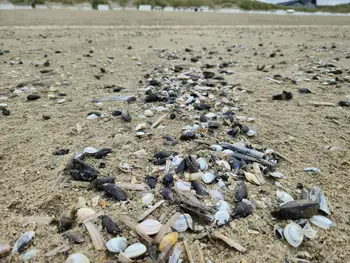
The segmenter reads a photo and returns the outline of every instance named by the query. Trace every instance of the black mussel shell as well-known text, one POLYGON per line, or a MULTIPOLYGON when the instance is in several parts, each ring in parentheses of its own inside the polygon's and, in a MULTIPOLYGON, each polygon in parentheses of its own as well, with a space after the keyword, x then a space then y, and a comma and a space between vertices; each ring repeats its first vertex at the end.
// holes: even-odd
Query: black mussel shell
POLYGON ((2 114, 5 116, 9 116, 11 113, 8 109, 4 108, 2 108, 2 114))
POLYGON ((204 71, 203 74, 204 78, 205 78, 209 79, 214 77, 215 75, 215 73, 213 72, 208 71, 204 71))
POLYGON ((97 159, 101 159, 102 158, 113 151, 112 150, 111 148, 103 148, 101 149, 92 155, 97 159))
POLYGON ((102 218, 102 228, 107 230, 106 231, 110 234, 111 234, 115 235, 118 234, 119 231, 118 230, 116 224, 109 216, 105 215, 102 218))
POLYGON ((98 112, 90 112, 86 115, 88 116, 93 115, 97 115, 95 116, 101 117, 102 115, 102 113, 98 112))
POLYGON ((90 182, 96 179, 99 174, 98 170, 86 163, 78 159, 74 158, 71 163, 70 174, 73 179, 81 181, 86 181, 90 182))
POLYGON ((274 100, 291 100, 293 98, 293 94, 291 92, 283 91, 282 93, 273 95, 272 98, 274 100))
POLYGON ((338 104, 339 106, 344 107, 350 107, 350 100, 345 100, 343 101, 339 101, 338 104))
POLYGON ((250 205, 245 202, 241 201, 242 202, 237 203, 237 205, 233 212, 232 212, 231 216, 233 219, 244 218, 248 216, 252 213, 253 209, 251 205, 250 205))
POLYGON ((130 122, 132 119, 131 115, 130 115, 128 110, 123 110, 121 115, 122 119, 126 122, 130 122))
POLYGON ((169 118, 173 120, 174 118, 175 120, 176 116, 174 113, 171 113, 169 117, 169 118))
POLYGON ((307 93, 305 94, 312 93, 308 88, 299 88, 299 92, 302 93, 307 93))
POLYGON ((245 134, 249 131, 249 127, 245 125, 241 125, 240 129, 241 133, 245 134))
POLYGON ((125 191, 116 185, 114 184, 107 183, 107 184, 102 185, 102 189, 106 192, 107 195, 113 196, 116 200, 121 201, 126 201, 127 199, 127 195, 125 191))
POLYGON ((151 189, 155 189, 157 183, 157 179, 153 176, 147 176, 145 181, 147 181, 145 182, 149 185, 151 189))
POLYGON ((101 191, 103 190, 102 185, 107 183, 112 184, 116 183, 115 182, 115 178, 113 177, 104 177, 96 179, 93 183, 94 187, 98 190, 101 191))
POLYGON ((189 156, 185 158, 186 168, 186 170, 190 173, 195 173, 199 171, 199 167, 197 161, 196 163, 196 159, 191 156, 189 156))
POLYGON ((121 116, 122 112, 123 111, 118 110, 114 110, 111 114, 113 116, 121 116))
POLYGON ((161 190, 161 194, 165 200, 172 201, 174 200, 174 196, 172 191, 171 188, 164 188, 161 190))
POLYGON ((153 79, 149 82, 149 85, 154 86, 160 86, 161 84, 161 82, 159 80, 153 79))
POLYGON ((63 233, 63 236, 70 240, 72 242, 79 244, 85 242, 85 238, 81 235, 78 233, 70 231, 63 233))
POLYGON ((54 150, 53 155, 55 155, 59 156, 68 154, 70 150, 68 149, 59 149, 55 151, 54 150))
POLYGON ((237 159, 233 157, 230 157, 229 163, 231 167, 231 169, 235 170, 239 170, 242 166, 241 162, 237 159))
POLYGON ((195 107, 196 110, 210 110, 211 106, 209 104, 205 103, 199 103, 201 104, 196 104, 195 107))
POLYGON ((234 194, 236 201, 240 202, 241 201, 244 199, 247 199, 248 194, 246 184, 245 185, 244 181, 237 181, 237 184, 235 188, 235 194, 234 194))
POLYGON ((72 220, 70 219, 72 218, 65 217, 61 217, 58 221, 58 230, 61 232, 63 232, 67 230, 72 228, 73 224, 72 220))
POLYGON ((147 103, 154 102, 162 101, 162 98, 156 94, 154 93, 150 93, 152 94, 148 94, 145 99, 146 104, 147 103))
POLYGON ((206 190, 206 188, 203 184, 196 180, 194 182, 193 180, 191 184, 192 186, 192 187, 195 191, 197 195, 204 196, 209 196, 209 194, 206 190))
POLYGON ((185 141, 192 140, 196 138, 196 133, 195 133, 191 131, 184 131, 180 138, 180 140, 185 141))
POLYGON ((234 137, 238 134, 240 133, 240 130, 239 126, 237 126, 227 132, 227 134, 233 137, 234 137))
POLYGON ((272 216, 278 219, 289 219, 294 220, 303 218, 305 219, 310 218, 314 215, 315 215, 319 208, 319 203, 316 201, 314 201, 306 199, 301 199, 303 200, 297 200, 289 202, 284 204, 274 211, 270 212, 272 216))
POLYGON ((30 101, 37 100, 41 98, 38 94, 31 94, 27 96, 27 100, 30 101))
POLYGON ((208 122, 208 118, 203 114, 202 115, 201 114, 199 118, 200 122, 208 122))
POLYGON ((183 159, 177 167, 175 171, 177 173, 183 173, 185 171, 186 167, 186 159, 183 159))
POLYGON ((164 176, 162 180, 163 185, 167 187, 171 187, 173 184, 174 179, 172 175, 168 174, 164 176))
POLYGON ((161 151, 156 153, 155 153, 153 157, 153 163, 156 165, 163 165, 165 164, 167 159, 171 156, 176 156, 177 154, 176 152, 172 151, 161 151))

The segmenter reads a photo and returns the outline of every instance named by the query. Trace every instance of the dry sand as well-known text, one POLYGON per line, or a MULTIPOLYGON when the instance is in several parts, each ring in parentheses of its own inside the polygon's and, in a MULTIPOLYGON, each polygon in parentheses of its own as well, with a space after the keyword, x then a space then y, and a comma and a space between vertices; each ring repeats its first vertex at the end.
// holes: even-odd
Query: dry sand
MULTIPOLYGON (((156 49, 167 49, 180 52, 180 58, 189 56, 183 50, 190 46, 200 53, 203 47, 220 52, 209 60, 204 53, 201 62, 219 63, 218 57, 235 62, 230 69, 235 73, 227 78, 230 83, 240 83, 247 92, 237 91, 236 98, 244 110, 238 114, 258 118, 251 126, 257 131, 257 136, 250 142, 282 152, 297 164, 281 161, 277 167, 288 179, 280 181, 287 191, 296 195, 296 184, 301 183, 307 187, 316 185, 325 191, 332 213, 330 218, 338 225, 330 230, 319 230, 316 240, 305 240, 301 247, 294 249, 284 241, 274 241, 273 223, 268 209, 255 211, 247 218, 235 221, 235 230, 227 227, 221 232, 236 239, 249 250, 241 254, 222 243, 206 237, 200 240, 205 258, 217 262, 240 262, 243 258, 250 262, 283 262, 284 257, 292 257, 302 253, 312 262, 349 262, 350 210, 349 178, 350 109, 335 107, 314 107, 306 104, 308 100, 335 102, 350 97, 350 83, 345 82, 336 87, 322 85, 320 81, 304 81, 308 76, 298 69, 311 68, 309 55, 326 62, 339 58, 337 65, 343 69, 343 76, 349 76, 349 60, 344 57, 350 53, 350 22, 348 17, 302 17, 261 15, 113 12, 48 11, 28 11, 0 12, 0 49, 9 49, 11 53, 0 56, 0 90, 2 99, 21 82, 37 89, 42 98, 28 103, 24 94, 1 101, 9 104, 10 116, 0 116, 0 215, 0 242, 14 243, 21 233, 31 230, 36 232, 35 242, 31 246, 40 250, 37 262, 45 262, 43 255, 51 249, 66 242, 53 226, 30 222, 29 216, 48 215, 58 217, 76 203, 79 195, 89 201, 99 193, 93 190, 78 189, 70 187, 70 178, 62 172, 71 155, 55 156, 51 154, 57 148, 68 148, 72 153, 87 146, 111 147, 114 152, 107 157, 107 167, 101 170, 101 174, 115 176, 119 182, 130 182, 133 175, 140 181, 155 168, 148 160, 156 150, 164 149, 162 135, 180 136, 181 127, 192 123, 185 120, 165 121, 165 130, 155 130, 152 138, 135 139, 134 127, 141 122, 136 116, 151 106, 139 102, 128 105, 134 121, 126 124, 114 117, 95 120, 85 120, 88 112, 99 110, 90 100, 95 97, 110 95, 102 86, 115 83, 128 89, 121 94, 138 94, 139 80, 156 65, 169 65, 169 61, 160 58, 156 49), (280 85, 264 80, 266 76, 276 74, 299 80, 297 85, 287 84, 280 85), (66 101, 60 105, 46 97, 51 86, 67 93, 66 101), (271 101, 271 95, 283 90, 293 91, 295 97, 290 101, 271 101), (137 165, 132 174, 123 173, 117 168, 121 161, 137 165), (35 67, 48 59, 53 73, 41 74, 42 66, 35 67), (276 65, 267 73, 256 71, 257 64, 276 65), (320 167, 321 174, 304 174, 303 167, 320 167), (148 155, 138 159, 129 154, 144 148, 148 155), (311 95, 297 93, 298 87, 306 87, 314 91, 311 95), (100 80, 96 79, 100 66, 107 70, 100 80), (80 134, 72 134, 78 122, 83 127, 80 134), (283 55, 270 58, 269 54, 278 49, 283 55), (136 28, 143 25, 160 25, 160 28, 136 28), (9 61, 23 60, 21 65, 9 65, 9 61), (326 150, 326 146, 339 146, 337 151, 326 150), (226 47, 243 45, 227 53, 226 47), (84 57, 90 50, 94 51, 91 58, 84 57), (43 120, 42 115, 51 115, 51 120, 43 120), (141 66, 132 57, 140 58, 141 66), (185 27, 171 27, 171 25, 185 25, 185 27), (86 27, 60 27, 82 25, 86 27), (101 27, 89 28, 93 24, 101 27), (217 28, 205 25, 223 26, 217 28), (61 54, 54 53, 61 49, 61 54)), ((137 193, 130 193, 131 202, 122 207, 102 197, 108 205, 104 208, 94 208, 116 218, 121 211, 136 217, 140 212, 137 193)), ((82 245, 73 245, 69 253, 80 251, 88 255, 92 262, 104 262, 104 253, 95 251, 83 227, 76 226, 89 242, 82 245)), ((259 187, 248 185, 250 198, 260 199, 264 197, 273 199, 277 188, 271 180, 265 186, 259 187)), ((194 141, 172 147, 182 153, 193 153, 198 145, 194 141)), ((110 102, 103 105, 101 111, 109 114, 113 110, 125 107, 123 103, 110 102)), ((224 129, 213 136, 209 141, 228 140, 224 129)), ((166 211, 168 219, 173 211, 164 206, 152 215, 157 218, 166 211)), ((67 255, 60 255, 46 260, 46 262, 63 262, 67 255)), ((130 243, 139 240, 125 231, 130 243)), ((7 258, 1 262, 19 262, 18 258, 7 258)), ((186 234, 191 242, 196 238, 196 234, 186 234)), ((333 77, 321 75, 322 80, 333 77)), ((158 112, 152 120, 162 115, 158 112)), ((107 262, 115 262, 110 256, 107 262)))

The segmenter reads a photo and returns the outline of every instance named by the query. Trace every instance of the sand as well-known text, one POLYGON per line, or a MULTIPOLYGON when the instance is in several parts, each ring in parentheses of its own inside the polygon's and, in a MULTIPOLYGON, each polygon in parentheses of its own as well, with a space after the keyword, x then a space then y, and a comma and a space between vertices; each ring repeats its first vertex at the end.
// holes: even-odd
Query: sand
MULTIPOLYGON (((109 12, 39 11, 0 11, 0 50, 11 50, 0 57, 0 83, 1 103, 7 103, 11 116, 0 116, 0 215, 0 243, 7 242, 12 244, 25 231, 35 230, 36 236, 31 248, 39 249, 37 262, 64 262, 66 253, 45 260, 44 254, 55 247, 66 243, 54 224, 48 225, 33 221, 31 216, 50 216, 59 217, 76 205, 79 195, 91 203, 91 198, 102 194, 93 190, 71 187, 69 176, 63 171, 72 154, 88 146, 112 148, 101 174, 115 176, 118 182, 130 182, 133 176, 140 182, 157 168, 147 160, 158 150, 171 148, 185 154, 194 153, 198 147, 197 142, 182 143, 173 147, 163 145, 163 134, 179 138, 183 126, 191 124, 190 120, 165 120, 165 129, 153 129, 153 136, 137 139, 134 130, 136 125, 144 121, 136 117, 150 107, 140 100, 129 105, 122 102, 105 102, 101 109, 91 102, 92 98, 114 95, 103 86, 114 84, 127 88, 121 94, 141 95, 138 80, 144 80, 143 76, 159 65, 169 66, 170 61, 159 58, 159 49, 179 50, 179 57, 191 58, 184 50, 188 46, 200 54, 203 47, 220 52, 209 60, 204 53, 200 63, 219 63, 218 58, 235 62, 231 68, 234 74, 227 77, 229 83, 240 83, 244 92, 237 90, 235 98, 243 110, 237 114, 256 118, 256 122, 248 124, 257 131, 257 137, 249 139, 251 143, 275 150, 289 157, 295 164, 282 160, 277 167, 288 178, 280 181, 286 191, 297 197, 296 187, 299 182, 308 187, 318 185, 327 196, 332 214, 329 218, 337 225, 332 229, 319 231, 315 240, 305 240, 300 248, 294 249, 284 241, 274 240, 273 226, 277 223, 271 219, 270 208, 258 209, 248 218, 234 221, 235 229, 227 227, 220 232, 235 239, 248 249, 243 255, 220 242, 206 237, 199 239, 205 259, 215 262, 240 262, 243 258, 249 262, 282 262, 285 257, 291 258, 301 254, 312 262, 347 262, 350 255, 349 239, 350 231, 349 156, 350 138, 350 110, 342 107, 315 107, 308 104, 309 100, 335 103, 343 99, 350 99, 350 82, 343 82, 336 86, 323 85, 321 81, 335 77, 322 75, 320 81, 305 81, 308 77, 304 70, 312 67, 311 60, 329 62, 338 58, 337 65, 349 79, 349 59, 344 58, 350 54, 350 22, 348 17, 311 17, 221 14, 109 12), (92 111, 100 111, 109 114, 114 110, 128 107, 134 119, 128 124, 115 117, 87 120, 87 114, 92 111), (36 88, 42 99, 35 101, 25 101, 26 94, 10 97, 11 93, 19 83, 36 88), (298 80, 297 85, 291 83, 277 84, 263 79, 276 74, 298 80), (294 97, 291 101, 272 101, 270 96, 283 90, 293 91, 294 97), (66 93, 65 102, 61 104, 49 99, 50 87, 66 93), (121 161, 135 165, 131 174, 122 173, 118 167, 121 161), (54 156, 53 152, 60 148, 70 148, 70 155, 54 156), (303 167, 318 167, 322 173, 312 174, 303 172, 303 167), (42 63, 49 60, 51 73, 42 74, 42 63), (131 154, 143 148, 147 154, 139 159, 131 154), (313 94, 298 94, 299 87, 311 88, 313 94), (256 71, 257 64, 266 64, 269 72, 256 71), (82 129, 80 133, 76 133, 77 123, 82 129), (279 49, 275 58, 268 56, 279 49), (234 45, 232 51, 227 53, 227 47, 234 45), (104 75, 100 71, 101 66, 107 70, 104 75), (44 120, 43 115, 51 116, 50 120, 44 120), (328 150, 330 146, 339 147, 332 151, 328 150), (92 57, 83 56, 92 51, 92 57), (102 75, 99 80, 94 75, 102 75)), ((142 209, 138 202, 139 193, 129 193, 130 202, 122 206, 103 197, 106 207, 93 207, 116 219, 122 212, 137 217, 142 209)), ((75 224, 75 228, 86 237, 87 242, 82 245, 72 245, 68 253, 83 252, 94 262, 117 262, 111 256, 105 261, 104 253, 95 251, 84 228, 75 224)), ((259 200, 263 198, 275 199, 276 186, 271 179, 264 186, 258 187, 248 183, 249 197, 259 200)), ((174 211, 165 205, 152 214, 156 219, 165 212, 167 220, 174 211)), ((228 137, 223 129, 208 140, 213 143, 228 137)), ((125 235, 130 243, 140 240, 126 230, 125 235)), ((199 233, 184 235, 191 242, 201 237, 199 233)), ((16 256, 2 258, 3 262, 20 262, 16 256)), ((163 113, 157 113, 148 121, 153 121, 163 113)), ((107 240, 110 234, 103 233, 107 240)), ((157 201, 162 198, 156 193, 157 201)))

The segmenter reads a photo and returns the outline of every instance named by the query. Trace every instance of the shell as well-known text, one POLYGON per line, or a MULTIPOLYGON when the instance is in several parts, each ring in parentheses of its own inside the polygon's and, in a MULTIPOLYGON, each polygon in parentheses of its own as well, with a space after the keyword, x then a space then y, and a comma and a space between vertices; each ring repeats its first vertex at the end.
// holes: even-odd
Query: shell
POLYGON ((78 209, 77 213, 77 217, 80 222, 84 221, 85 220, 90 217, 96 213, 93 209, 84 207, 85 208, 82 208, 78 209))
POLYGON ((270 173, 270 177, 271 176, 275 178, 283 179, 286 177, 280 172, 277 171, 270 173))
POLYGON ((145 110, 144 113, 145 116, 147 117, 151 117, 155 114, 150 110, 145 110))
POLYGON ((173 166, 177 166, 181 164, 180 163, 184 160, 182 157, 176 156, 172 159, 172 164, 173 166))
POLYGON ((66 263, 90 263, 89 259, 83 254, 79 253, 76 253, 71 255, 67 258, 66 263))
POLYGON ((173 232, 164 236, 161 240, 159 244, 159 251, 163 252, 164 249, 169 245, 173 245, 177 242, 178 238, 178 234, 177 232, 173 232))
POLYGON ((253 209, 251 205, 244 201, 245 199, 240 202, 237 203, 237 205, 231 214, 231 216, 233 219, 244 218, 250 215, 253 211, 253 209))
POLYGON ((216 176, 212 173, 208 172, 210 173, 206 173, 201 176, 203 177, 201 177, 204 183, 209 184, 213 182, 215 180, 216 176))
POLYGON ((326 217, 319 215, 314 215, 310 220, 312 224, 316 225, 317 226, 322 229, 328 229, 333 226, 334 226, 334 223, 326 217))
POLYGON ((234 190, 235 197, 236 201, 242 201, 242 200, 247 198, 248 194, 247 188, 245 182, 243 181, 237 181, 236 186, 234 190))
POLYGON ((217 221, 217 225, 223 225, 227 224, 230 218, 230 214, 226 211, 217 211, 215 215, 215 220, 217 221))
POLYGON ((244 171, 244 174, 247 181, 254 184, 259 185, 261 185, 261 183, 257 177, 255 177, 257 176, 249 172, 244 171))
POLYGON ((135 243, 126 248, 124 252, 123 252, 125 256, 129 257, 130 258, 135 258, 140 256, 144 254, 147 250, 146 246, 145 246, 141 243, 135 243))
POLYGON ((109 195, 114 197, 117 201, 126 201, 127 199, 127 195, 125 191, 118 186, 114 184, 107 183, 103 185, 102 186, 103 190, 109 195))
POLYGON ((308 221, 303 228, 303 232, 306 237, 310 239, 314 239, 316 236, 318 231, 312 228, 311 224, 308 221))
POLYGON ((230 165, 227 161, 223 160, 217 160, 216 163, 218 165, 229 171, 231 170, 231 166, 230 165))
POLYGON ((188 228, 187 220, 186 219, 184 215, 180 215, 178 219, 173 223, 172 228, 177 232, 182 233, 180 232, 185 232, 188 228))
POLYGON ((284 229, 284 236, 288 243, 294 247, 296 247, 295 248, 300 246, 303 240, 304 236, 302 228, 297 224, 292 222, 293 223, 289 223, 284 229))
POLYGON ((251 136, 256 136, 256 134, 257 134, 255 130, 250 129, 246 134, 248 135, 246 136, 253 137, 251 136))
POLYGON ((99 151, 97 150, 99 149, 96 149, 92 147, 86 147, 83 151, 85 153, 90 154, 94 154, 99 151))
POLYGON ((8 244, 0 244, 0 258, 1 258, 8 255, 10 253, 11 249, 10 245, 8 244))
POLYGON ((142 123, 138 124, 135 128, 135 131, 139 131, 143 130, 147 128, 147 123, 142 123))
POLYGON ((34 237, 35 236, 35 232, 31 231, 27 232, 25 232, 16 242, 13 247, 12 252, 13 253, 21 252, 31 241, 34 237))
POLYGON ((78 244, 85 242, 85 238, 81 235, 78 233, 73 232, 70 231, 66 232, 62 235, 71 241, 75 243, 79 243, 78 244))
POLYGON ((24 262, 26 262, 36 257, 38 253, 38 250, 36 249, 32 249, 30 250, 29 250, 23 254, 22 253, 22 258, 24 262))
POLYGON ((127 240, 123 237, 116 237, 118 238, 113 238, 109 240, 106 244, 107 250, 113 253, 117 253, 122 252, 127 248, 127 240))
POLYGON ((307 199, 301 199, 299 200, 291 201, 283 204, 273 211, 271 213, 272 216, 278 219, 292 219, 292 220, 305 218, 303 219, 309 218, 316 214, 318 210, 319 206, 318 202, 307 199))
POLYGON ((282 202, 285 203, 292 201, 294 201, 294 199, 291 195, 286 192, 277 190, 276 193, 277 198, 282 202))
POLYGON ((218 152, 223 151, 223 147, 219 145, 211 145, 210 148, 212 151, 217 151, 218 152))
POLYGON ((224 181, 220 178, 219 178, 216 184, 217 187, 224 190, 226 189, 226 185, 224 181))
POLYGON ((195 180, 196 181, 192 181, 192 186, 195 191, 197 195, 203 196, 207 196, 210 194, 207 191, 205 186, 200 182, 195 180))
POLYGON ((177 190, 184 191, 190 191, 191 189, 191 183, 182 181, 177 182, 175 183, 175 187, 177 190))
POLYGON ((109 216, 105 215, 102 218, 102 228, 107 230, 108 233, 114 235, 115 235, 119 232, 118 231, 117 227, 115 223, 109 216))
POLYGON ((122 119, 126 122, 130 122, 131 120, 132 119, 130 114, 128 110, 124 109, 126 110, 123 110, 121 115, 122 119))
POLYGON ((320 188, 313 186, 310 192, 310 199, 315 201, 319 202, 319 210, 320 210, 325 213, 329 215, 331 215, 330 208, 329 210, 328 203, 323 192, 322 192, 320 188))
POLYGON ((154 195, 151 193, 147 193, 143 195, 140 200, 142 201, 140 202, 144 205, 149 205, 154 199, 154 195))
POLYGON ((195 161, 198 163, 199 169, 203 171, 208 169, 208 165, 205 159, 203 158, 199 158, 195 161))
POLYGON ((277 225, 275 225, 274 228, 274 235, 276 240, 282 239, 284 238, 283 229, 281 226, 277 225))
POLYGON ((147 235, 153 235, 158 233, 162 227, 162 225, 159 221, 152 219, 148 219, 138 224, 138 227, 142 229, 147 235))
POLYGON ((63 217, 65 216, 61 217, 58 221, 58 230, 61 232, 63 232, 71 228, 72 228, 73 223, 71 219, 67 217, 63 217))
POLYGON ((209 189, 209 194, 213 200, 214 199, 216 201, 222 200, 224 199, 224 195, 219 191, 215 189, 211 189, 210 191, 209 189))
POLYGON ((192 230, 194 229, 194 225, 193 220, 190 214, 185 213, 184 216, 186 220, 188 227, 192 230))
POLYGON ((229 213, 230 213, 231 209, 229 203, 223 200, 221 200, 217 202, 215 206, 218 211, 225 211, 229 213))
POLYGON ((93 183, 94 187, 98 190, 101 191, 103 190, 102 185, 107 183, 114 184, 115 182, 115 178, 113 177, 103 177, 96 179, 93 183))
POLYGON ((91 240, 96 250, 104 250, 105 248, 105 241, 102 235, 95 225, 90 221, 86 222, 84 224, 86 228, 89 233, 91 240))
POLYGON ((226 149, 221 152, 225 155, 226 155, 230 156, 234 154, 234 152, 233 151, 229 149, 226 149))
POLYGON ((174 200, 173 192, 172 192, 171 188, 164 188, 161 190, 161 194, 165 200, 172 201, 174 200))

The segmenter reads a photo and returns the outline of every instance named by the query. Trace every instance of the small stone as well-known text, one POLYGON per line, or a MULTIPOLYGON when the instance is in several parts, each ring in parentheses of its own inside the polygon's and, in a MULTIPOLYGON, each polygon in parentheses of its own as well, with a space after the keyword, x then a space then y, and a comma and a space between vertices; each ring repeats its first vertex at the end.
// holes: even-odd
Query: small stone
POLYGON ((155 114, 150 110, 145 110, 144 115, 147 117, 151 117, 155 114))

